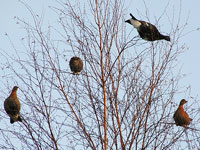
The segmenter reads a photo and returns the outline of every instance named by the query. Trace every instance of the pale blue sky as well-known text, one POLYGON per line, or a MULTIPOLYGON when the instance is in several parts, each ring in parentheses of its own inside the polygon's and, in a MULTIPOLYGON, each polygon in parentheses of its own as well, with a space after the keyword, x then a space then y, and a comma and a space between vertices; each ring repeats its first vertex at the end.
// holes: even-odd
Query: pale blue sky
MULTIPOLYGON (((20 47, 20 39, 27 35, 22 31, 24 31, 16 22, 15 16, 22 18, 31 22, 31 17, 29 13, 23 5, 17 0, 2 0, 0 7, 0 21, 1 19, 0 28, 0 50, 4 49, 10 53, 13 53, 13 50, 6 37, 4 33, 8 33, 14 43, 18 47, 20 47)), ((191 85, 192 91, 193 96, 196 96, 199 92, 199 87, 200 79, 199 81, 200 73, 200 69, 198 69, 200 54, 198 43, 200 40, 199 36, 200 32, 195 31, 188 34, 180 40, 184 43, 189 47, 189 50, 184 53, 179 59, 179 63, 182 68, 182 73, 187 75, 184 80, 180 83, 184 86, 191 85)), ((188 25, 186 29, 185 28, 185 33, 195 29, 200 28, 200 20, 198 16, 200 13, 199 5, 200 7, 200 0, 193 0, 193 2, 187 1, 182 1, 182 9, 181 16, 183 23, 189 15, 188 25)), ((35 1, 28 0, 24 0, 27 4, 31 6, 34 11, 38 12, 38 14, 44 13, 45 21, 43 22, 56 24, 56 16, 54 12, 50 10, 48 6, 58 6, 58 4, 52 0, 33 0, 35 1)), ((155 23, 155 18, 159 17, 168 2, 168 1, 153 0, 145 2, 148 9, 147 11, 152 23, 155 23)), ((140 0, 131 0, 126 3, 129 7, 125 10, 127 10, 127 14, 126 18, 130 18, 129 13, 133 13, 138 19, 138 11, 145 16, 146 10, 144 6, 144 2, 140 0)), ((178 14, 180 3, 178 0, 175 2, 171 0, 167 9, 167 13, 170 17, 174 10, 175 15, 179 15, 178 14)), ((169 32, 170 29, 167 23, 164 19, 166 16, 159 21, 160 28, 166 33, 169 32)), ((177 70, 181 67, 177 68, 177 70)))
MULTIPOLYGON (((182 73, 187 75, 185 77, 181 82, 181 85, 186 86, 187 86, 191 85, 192 91, 192 96, 200 95, 199 94, 199 89, 200 79, 199 81, 200 73, 200 69, 198 69, 198 65, 200 62, 200 52, 198 44, 200 41, 199 34, 200 36, 200 30, 198 31, 191 32, 189 31, 195 30, 200 27, 200 19, 197 19, 199 14, 200 14, 200 1, 198 0, 188 1, 184 1, 182 0, 182 2, 178 0, 174 1, 175 0, 166 1, 154 0, 150 0, 152 1, 147 1, 145 2, 148 9, 148 13, 150 17, 150 20, 152 17, 152 23, 156 22, 155 21, 154 19, 159 17, 163 11, 169 1, 169 5, 167 9, 167 15, 170 16, 173 12, 173 10, 178 17, 178 15, 180 4, 182 5, 181 14, 181 24, 183 25, 185 22, 188 16, 189 16, 188 22, 187 20, 188 25, 185 30, 184 33, 190 32, 191 33, 185 35, 180 41, 181 42, 186 44, 189 48, 179 59, 179 65, 181 66, 177 66, 177 71, 179 70, 182 65, 182 73)), ((137 10, 135 10, 135 8, 144 14, 146 13, 146 10, 144 6, 144 2, 139 0, 135 0, 137 1, 132 1, 130 7, 127 9, 133 13, 137 13, 137 10), (140 8, 136 7, 140 5, 140 8)), ((165 19, 165 14, 164 16, 159 22, 160 28, 165 32, 169 31, 169 29, 168 24, 165 24, 166 20, 165 19)))
MULTIPOLYGON (((18 48, 22 48, 21 51, 23 51, 23 47, 21 45, 20 39, 26 36, 26 34, 22 28, 17 22, 17 20, 13 17, 17 16, 31 22, 32 21, 30 13, 27 10, 18 0, 2 0, 0 6, 0 51, 3 50, 7 51, 10 55, 14 53, 13 49, 5 35, 6 32, 10 36, 12 41, 18 48)), ((179 66, 176 67, 178 72, 182 65, 182 73, 186 75, 184 79, 180 82, 182 86, 191 86, 192 92, 192 96, 199 95, 200 90, 199 89, 200 79, 199 81, 200 74, 200 70, 198 67, 200 63, 200 52, 199 48, 200 36, 200 31, 195 31, 188 34, 183 37, 180 42, 185 43, 189 48, 179 59, 179 66)), ((184 32, 186 33, 196 29, 200 27, 200 21, 199 17, 200 13, 200 0, 186 1, 182 1, 182 10, 181 15, 182 21, 181 23, 183 24, 189 14, 188 25, 184 32)), ((40 15, 43 11, 44 15, 44 25, 51 24, 56 25, 56 14, 47 6, 59 6, 54 0, 23 0, 36 12, 40 15)), ((169 0, 147 0, 146 5, 148 9, 148 14, 152 24, 156 22, 154 18, 159 18, 167 4, 169 0)), ((144 6, 144 2, 140 0, 130 0, 125 4, 130 7, 126 8, 127 14, 126 19, 130 19, 129 13, 135 14, 135 17, 139 19, 138 11, 145 16, 146 10, 144 6)), ((179 0, 170 0, 167 10, 168 17, 169 15, 170 17, 174 10, 175 15, 178 15, 179 10, 180 2, 179 0)), ((166 16, 164 16, 159 22, 160 29, 165 33, 170 32, 170 28, 166 19, 165 21, 166 16)), ((2 56, 0 56, 0 69, 2 66, 2 56)), ((5 89, 3 84, 0 84, 0 89, 5 89)), ((2 79, 0 72, 0 82, 2 79)), ((130 29, 130 26, 127 26, 127 29, 130 29)), ((182 97, 176 101, 178 102, 182 97)), ((191 103, 192 100, 188 102, 191 103)))

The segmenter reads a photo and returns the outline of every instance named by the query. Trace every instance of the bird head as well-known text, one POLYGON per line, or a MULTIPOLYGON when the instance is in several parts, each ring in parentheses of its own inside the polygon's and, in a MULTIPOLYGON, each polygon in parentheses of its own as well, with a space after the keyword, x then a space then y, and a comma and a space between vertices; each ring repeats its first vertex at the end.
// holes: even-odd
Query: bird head
POLYGON ((187 100, 183 99, 180 101, 180 105, 185 105, 183 104, 187 103, 187 100))
POLYGON ((12 90, 12 92, 13 92, 17 91, 18 87, 19 86, 14 86, 12 90))
POLYGON ((137 20, 134 16, 130 13, 130 16, 133 18, 131 19, 137 20))
POLYGON ((131 24, 131 21, 130 20, 126 20, 125 22, 131 24))
POLYGON ((131 18, 131 19, 130 19, 129 19, 124 22, 130 23, 128 24, 132 24, 131 21, 132 18, 132 20, 138 20, 130 13, 131 18))

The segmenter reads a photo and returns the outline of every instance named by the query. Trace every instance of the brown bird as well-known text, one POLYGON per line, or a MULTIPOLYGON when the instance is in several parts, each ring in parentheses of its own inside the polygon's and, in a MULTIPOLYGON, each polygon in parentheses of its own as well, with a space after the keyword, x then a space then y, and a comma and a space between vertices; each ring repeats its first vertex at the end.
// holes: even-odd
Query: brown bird
POLYGON ((69 66, 70 64, 70 68, 73 73, 73 75, 77 74, 78 76, 83 68, 83 63, 81 59, 82 58, 77 57, 73 57, 70 59, 69 66))
POLYGON ((177 126, 183 126, 185 128, 189 125, 192 120, 187 113, 187 112, 184 111, 183 105, 188 102, 184 99, 183 98, 180 102, 179 106, 175 113, 174 112, 174 116, 173 117, 177 126))
POLYGON ((20 116, 20 101, 18 100, 17 93, 16 94, 18 87, 16 86, 14 86, 10 95, 4 102, 4 108, 6 112, 10 118, 10 123, 12 124, 17 121, 23 122, 22 121, 22 120, 20 116))

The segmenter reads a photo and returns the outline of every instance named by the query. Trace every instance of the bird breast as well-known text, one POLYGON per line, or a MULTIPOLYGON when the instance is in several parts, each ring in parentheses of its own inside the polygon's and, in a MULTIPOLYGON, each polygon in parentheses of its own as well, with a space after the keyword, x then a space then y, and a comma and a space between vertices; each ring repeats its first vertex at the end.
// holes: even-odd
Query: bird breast
POLYGON ((141 23, 141 22, 136 20, 130 19, 131 24, 137 29, 140 27, 141 23))
POLYGON ((175 121, 181 122, 179 123, 183 124, 189 124, 191 120, 188 115, 184 110, 183 108, 179 108, 176 112, 175 115, 175 119, 174 117, 175 121))

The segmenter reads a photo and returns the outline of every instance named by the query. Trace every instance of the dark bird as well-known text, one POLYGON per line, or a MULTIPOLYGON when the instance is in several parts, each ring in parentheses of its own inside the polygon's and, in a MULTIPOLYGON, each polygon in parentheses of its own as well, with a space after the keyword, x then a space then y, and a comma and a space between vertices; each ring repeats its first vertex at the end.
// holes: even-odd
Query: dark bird
POLYGON ((168 36, 162 35, 155 26, 150 23, 143 21, 137 20, 130 12, 131 19, 124 21, 134 26, 134 28, 136 28, 141 38, 148 41, 162 40, 163 39, 169 41, 170 41, 170 37, 168 36))
POLYGON ((178 109, 176 110, 173 117, 175 122, 177 126, 183 126, 185 128, 189 125, 192 120, 187 113, 187 112, 184 111, 183 105, 188 102, 184 99, 183 98, 180 102, 178 109))
POLYGON ((10 118, 10 123, 12 124, 17 121, 18 121, 22 122, 22 120, 20 116, 20 101, 18 100, 17 93, 16 94, 18 87, 16 86, 14 86, 10 95, 4 102, 4 108, 6 112, 10 118))
POLYGON ((83 63, 81 59, 82 58, 77 57, 73 57, 70 59, 69 66, 70 64, 70 68, 73 73, 73 75, 77 74, 78 76, 83 68, 83 63))

